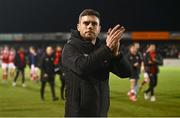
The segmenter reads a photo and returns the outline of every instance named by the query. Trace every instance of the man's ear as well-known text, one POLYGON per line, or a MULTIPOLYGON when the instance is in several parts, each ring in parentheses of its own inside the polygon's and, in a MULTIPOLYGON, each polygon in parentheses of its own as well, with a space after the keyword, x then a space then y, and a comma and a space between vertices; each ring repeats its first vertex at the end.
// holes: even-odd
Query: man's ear
POLYGON ((77 30, 80 31, 80 27, 78 22, 77 26, 77 30))

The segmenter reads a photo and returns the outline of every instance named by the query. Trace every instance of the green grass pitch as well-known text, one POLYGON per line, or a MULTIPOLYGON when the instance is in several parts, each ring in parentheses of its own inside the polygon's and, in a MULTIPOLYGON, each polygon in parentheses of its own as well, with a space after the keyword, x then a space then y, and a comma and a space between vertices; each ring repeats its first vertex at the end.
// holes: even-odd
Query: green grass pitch
MULTIPOLYGON (((147 116, 180 116, 180 67, 161 67, 160 70, 157 89, 156 87, 155 93, 157 100, 156 102, 147 101, 143 99, 143 91, 138 94, 138 102, 132 102, 128 100, 127 93, 129 89, 129 79, 119 79, 116 75, 111 74, 110 79, 110 97, 111 103, 109 111, 109 116, 112 117, 127 117, 125 116, 131 117, 136 116, 140 117, 147 116)), ((0 117, 7 117, 5 116, 14 117, 21 117, 19 116, 28 117, 52 117, 54 116, 59 117, 64 115, 64 101, 61 100, 54 102, 51 99, 50 87, 47 83, 45 96, 46 100, 41 102, 40 95, 40 83, 35 83, 29 80, 29 76, 28 69, 26 69, 26 81, 27 87, 23 88, 21 85, 21 78, 18 79, 16 87, 12 87, 12 81, 13 80, 9 79, 7 84, 0 83, 0 117)), ((56 81, 56 94, 60 97, 60 82, 57 76, 56 81)), ((147 87, 145 85, 144 89, 147 87)), ((1 69, 0 74, 1 76, 1 69)), ((142 79, 139 80, 142 81, 142 79)))

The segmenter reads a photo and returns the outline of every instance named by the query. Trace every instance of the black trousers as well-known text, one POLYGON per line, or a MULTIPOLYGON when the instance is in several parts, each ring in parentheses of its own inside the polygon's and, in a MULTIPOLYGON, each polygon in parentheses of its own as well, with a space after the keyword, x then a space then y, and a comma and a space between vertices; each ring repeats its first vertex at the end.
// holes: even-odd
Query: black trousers
POLYGON ((60 90, 61 94, 60 92, 61 96, 61 99, 65 100, 64 99, 66 98, 64 98, 65 84, 64 73, 60 71, 59 71, 55 74, 59 75, 59 77, 61 84, 60 90))
POLYGON ((154 89, 157 85, 158 79, 157 73, 155 74, 149 74, 150 79, 149 88, 144 92, 149 93, 150 91, 150 95, 153 96, 154 94, 154 89))
POLYGON ((54 77, 50 78, 47 79, 49 80, 41 80, 41 88, 40 92, 41 96, 41 99, 44 100, 44 96, 46 83, 49 83, 51 89, 52 97, 53 101, 56 97, 55 92, 55 86, 54 77))
POLYGON ((22 76, 22 83, 26 82, 25 81, 25 79, 24 68, 17 68, 16 73, 16 75, 14 79, 14 82, 16 82, 20 72, 21 72, 22 76))
POLYGON ((65 99, 64 96, 65 83, 65 81, 63 73, 61 73, 60 76, 61 85, 60 89, 61 93, 61 99, 65 100, 63 99, 65 99))

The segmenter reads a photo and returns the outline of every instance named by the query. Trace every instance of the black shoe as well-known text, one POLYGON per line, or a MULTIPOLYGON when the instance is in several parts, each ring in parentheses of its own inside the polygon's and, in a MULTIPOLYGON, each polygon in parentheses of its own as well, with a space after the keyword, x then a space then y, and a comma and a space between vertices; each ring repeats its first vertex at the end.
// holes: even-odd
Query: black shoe
POLYGON ((54 100, 52 101, 56 101, 60 98, 56 97, 52 99, 54 100))

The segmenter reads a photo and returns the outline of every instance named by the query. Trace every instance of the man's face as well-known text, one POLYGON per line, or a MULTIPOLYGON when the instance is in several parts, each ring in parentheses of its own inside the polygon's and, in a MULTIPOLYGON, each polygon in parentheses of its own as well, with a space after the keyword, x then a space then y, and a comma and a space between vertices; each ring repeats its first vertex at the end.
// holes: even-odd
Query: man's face
POLYGON ((32 48, 30 48, 30 52, 33 53, 34 53, 34 49, 32 48))
POLYGON ((137 51, 140 47, 139 43, 135 43, 134 45, 136 49, 137 47, 137 51))
POLYGON ((62 51, 62 48, 58 46, 59 47, 56 47, 57 52, 58 51, 62 51))
POLYGON ((156 49, 155 45, 151 45, 150 47, 150 51, 155 51, 156 49))
POLYGON ((47 55, 51 55, 53 52, 53 51, 52 47, 47 47, 46 50, 47 55))
POLYGON ((132 54, 136 54, 137 50, 138 49, 134 46, 133 45, 130 49, 130 51, 132 54))
POLYGON ((100 24, 100 22, 98 18, 97 17, 92 15, 93 16, 88 15, 86 16, 82 16, 79 20, 79 24, 78 22, 77 28, 80 33, 81 36, 85 39, 90 41, 95 40, 100 32, 100 27, 101 29, 100 24))

